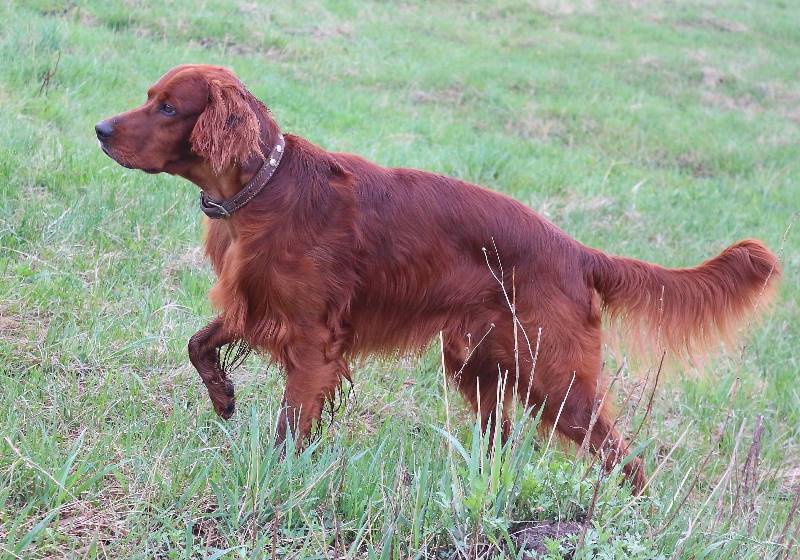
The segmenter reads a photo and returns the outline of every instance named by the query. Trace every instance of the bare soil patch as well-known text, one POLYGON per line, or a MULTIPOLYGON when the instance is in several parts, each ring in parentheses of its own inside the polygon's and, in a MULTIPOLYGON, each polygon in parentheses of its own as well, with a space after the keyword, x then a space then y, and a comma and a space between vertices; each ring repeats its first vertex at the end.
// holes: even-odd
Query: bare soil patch
POLYGON ((245 43, 235 41, 227 37, 223 38, 211 37, 203 37, 193 43, 207 50, 220 50, 227 54, 239 56, 247 56, 258 55, 266 57, 273 61, 283 61, 289 59, 290 56, 287 50, 274 46, 267 47, 245 43))
POLYGON ((749 31, 748 27, 742 23, 723 19, 711 14, 706 14, 696 19, 680 19, 675 22, 676 27, 680 29, 703 29, 729 33, 745 33, 749 31))
MULTIPOLYGON (((563 542, 572 536, 579 534, 583 529, 583 524, 575 521, 545 521, 533 523, 522 523, 515 527, 510 533, 513 540, 518 549, 524 550, 528 553, 534 551, 537 555, 547 553, 547 541, 552 540, 563 542)), ((531 554, 526 554, 524 558, 533 558, 538 557, 531 554)))
POLYGON ((466 88, 460 84, 454 84, 449 87, 437 90, 414 90, 410 95, 411 102, 414 104, 442 104, 459 106, 463 104, 468 96, 466 88))

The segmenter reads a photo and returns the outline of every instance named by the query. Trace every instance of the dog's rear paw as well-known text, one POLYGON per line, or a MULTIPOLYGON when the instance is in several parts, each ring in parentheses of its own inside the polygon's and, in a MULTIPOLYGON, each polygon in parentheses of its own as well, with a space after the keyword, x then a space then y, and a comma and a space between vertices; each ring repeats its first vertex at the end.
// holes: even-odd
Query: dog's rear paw
POLYGON ((644 472, 642 460, 638 457, 634 457, 623 469, 624 476, 631 484, 634 495, 638 496, 642 494, 645 488, 647 480, 644 472))

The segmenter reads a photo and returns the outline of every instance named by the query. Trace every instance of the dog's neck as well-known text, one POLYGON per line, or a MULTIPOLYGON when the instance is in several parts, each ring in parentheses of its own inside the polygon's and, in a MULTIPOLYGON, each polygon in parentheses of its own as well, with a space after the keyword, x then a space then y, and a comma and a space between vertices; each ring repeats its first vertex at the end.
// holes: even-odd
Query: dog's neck
POLYGON ((180 175, 194 183, 209 196, 216 200, 225 200, 235 195, 258 170, 262 160, 257 155, 258 159, 251 157, 245 165, 233 165, 219 174, 214 173, 209 164, 201 161, 180 175))
POLYGON ((269 113, 266 107, 253 98, 256 106, 251 105, 257 115, 261 129, 259 147, 260 153, 254 152, 246 162, 232 165, 218 174, 214 172, 209 163, 201 160, 180 175, 196 184, 210 197, 215 200, 226 200, 236 195, 254 176, 259 170, 275 144, 280 134, 280 129, 269 113))

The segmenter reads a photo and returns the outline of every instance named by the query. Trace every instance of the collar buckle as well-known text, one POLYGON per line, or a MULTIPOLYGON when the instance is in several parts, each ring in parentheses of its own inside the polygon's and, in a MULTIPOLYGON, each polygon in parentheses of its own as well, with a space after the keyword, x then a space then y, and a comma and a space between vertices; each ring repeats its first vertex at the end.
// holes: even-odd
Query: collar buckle
POLYGON ((200 210, 211 219, 229 219, 233 213, 243 207, 264 189, 279 166, 285 150, 285 140, 282 134, 278 134, 277 142, 256 173, 236 195, 224 201, 215 201, 201 191, 200 202, 200 210))
POLYGON ((204 194, 206 193, 201 193, 201 210, 209 216, 209 217, 226 219, 230 217, 231 213, 221 204, 216 203, 211 199, 204 194), (213 216, 206 211, 208 207, 218 210, 217 211, 220 215, 213 216))

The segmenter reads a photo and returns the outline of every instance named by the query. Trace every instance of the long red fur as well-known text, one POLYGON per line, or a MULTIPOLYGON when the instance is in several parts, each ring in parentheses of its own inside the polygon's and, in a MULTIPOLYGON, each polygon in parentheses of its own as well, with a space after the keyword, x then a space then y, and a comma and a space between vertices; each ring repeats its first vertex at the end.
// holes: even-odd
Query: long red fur
MULTIPOLYGON (((773 291, 780 273, 776 257, 759 240, 740 241, 697 267, 672 270, 637 260, 611 256, 583 245, 526 206, 509 197, 462 180, 414 169, 383 167, 352 154, 329 152, 295 135, 287 134, 284 158, 265 190, 229 219, 208 223, 205 248, 218 278, 209 296, 221 319, 193 338, 192 356, 219 411, 225 410, 223 394, 207 359, 209 348, 238 337, 273 356, 287 371, 286 403, 302 413, 299 429, 302 436, 349 372, 348 359, 359 355, 419 352, 442 332, 447 373, 489 429, 494 424, 499 378, 509 376, 508 388, 501 397, 506 407, 516 394, 526 406, 543 406, 543 421, 555 425, 561 434, 580 443, 586 434, 598 394, 602 394, 601 312, 662 337, 664 344, 678 353, 693 351, 729 333, 773 291), (515 341, 510 300, 520 323, 515 341), (541 328, 535 372, 533 346, 541 328)), ((275 143, 279 128, 266 108, 248 93, 233 75, 215 67, 192 66, 175 69, 159 82, 161 89, 189 99, 195 90, 207 97, 205 113, 199 117, 191 137, 194 153, 183 157, 187 167, 174 171, 194 180, 204 165, 235 170, 249 153, 248 166, 254 169, 275 143), (172 75, 195 81, 206 79, 210 88, 179 91, 172 75), (261 141, 252 146, 254 127, 261 141)), ((594 452, 605 448, 608 467, 627 452, 604 406, 589 437, 594 452)), ((631 461, 625 469, 640 489, 644 480, 637 461, 631 461)), ((120 152, 132 153, 119 138, 120 152)))
POLYGON ((594 287, 601 296, 603 309, 637 345, 644 343, 652 349, 665 346, 678 356, 691 357, 704 352, 717 341, 731 342, 739 325, 761 305, 768 305, 774 293, 780 271, 776 257, 759 240, 747 239, 738 242, 725 249, 722 253, 693 268, 670 269, 633 259, 610 256, 598 251, 592 251, 588 266, 594 287))
MULTIPOLYGON (((591 292, 596 290, 608 315, 632 323, 655 339, 659 329, 664 344, 677 354, 689 353, 730 335, 748 314, 769 301, 781 272, 776 257, 759 240, 741 240, 695 268, 672 269, 587 248, 514 199, 459 180, 411 169, 384 169, 351 154, 329 154, 296 136, 288 135, 284 171, 266 193, 241 212, 236 270, 221 276, 211 296, 216 307, 225 311, 232 329, 243 333, 257 347, 271 347, 271 337, 292 327, 271 324, 283 318, 270 315, 269 308, 292 307, 292 302, 348 315, 351 326, 346 347, 349 354, 398 353, 421 350, 439 332, 460 324, 473 313, 484 314, 488 299, 504 313, 507 307, 488 266, 504 266, 510 291, 513 269, 518 313, 542 318, 526 322, 528 327, 555 328, 558 317, 572 322, 575 315, 593 316, 591 292), (255 298, 242 298, 233 284, 257 282, 281 272, 264 270, 281 254, 312 252, 318 259, 298 259, 286 273, 292 277, 255 298), (532 310, 538 298, 540 307, 552 309, 552 315, 532 310), (287 174, 295 189, 281 184, 287 174), (487 266, 484 249, 491 255, 487 266)), ((228 249, 228 229, 220 222, 211 222, 206 239, 206 252, 219 271, 228 249)), ((330 321, 339 325, 341 316, 330 321)))

